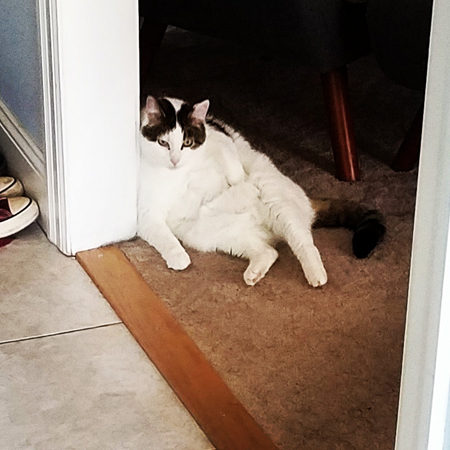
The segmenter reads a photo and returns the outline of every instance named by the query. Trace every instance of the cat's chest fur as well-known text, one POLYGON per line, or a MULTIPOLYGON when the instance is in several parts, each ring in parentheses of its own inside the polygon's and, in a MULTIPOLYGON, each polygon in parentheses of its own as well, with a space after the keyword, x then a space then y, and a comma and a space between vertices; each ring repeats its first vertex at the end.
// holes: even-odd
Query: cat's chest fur
POLYGON ((208 204, 223 193, 228 187, 228 183, 225 175, 215 162, 205 158, 195 166, 173 171, 170 175, 174 184, 173 195, 170 203, 168 206, 168 223, 175 225, 179 222, 194 220, 198 219, 203 207, 208 204))
MULTIPOLYGON (((208 142, 191 157, 186 163, 176 167, 169 167, 157 164, 153 161, 142 161, 141 168, 141 190, 140 195, 147 205, 149 197, 158 211, 166 216, 168 223, 174 226, 179 222, 196 220, 201 212, 207 206, 214 205, 221 196, 227 191, 230 186, 246 179, 246 175, 236 150, 230 138, 224 139, 212 130, 208 135, 208 142)), ((223 198, 222 205, 227 200, 223 198)), ((230 207, 233 202, 229 199, 230 207)))

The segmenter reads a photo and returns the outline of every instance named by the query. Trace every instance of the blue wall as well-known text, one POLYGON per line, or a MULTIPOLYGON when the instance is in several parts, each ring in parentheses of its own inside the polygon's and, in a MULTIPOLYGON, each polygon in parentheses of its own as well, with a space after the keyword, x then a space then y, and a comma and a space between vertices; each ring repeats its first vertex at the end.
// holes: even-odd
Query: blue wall
POLYGON ((42 76, 40 53, 37 0, 0 0, 0 97, 10 110, 19 120, 41 149, 44 150, 44 126, 42 76))

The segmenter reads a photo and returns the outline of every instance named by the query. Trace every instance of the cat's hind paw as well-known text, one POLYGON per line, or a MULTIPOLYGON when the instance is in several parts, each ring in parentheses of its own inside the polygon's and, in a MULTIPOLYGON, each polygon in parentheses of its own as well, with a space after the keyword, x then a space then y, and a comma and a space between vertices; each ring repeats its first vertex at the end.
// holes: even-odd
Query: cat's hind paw
POLYGON ((247 285, 253 286, 257 283, 263 278, 264 278, 270 268, 278 257, 278 253, 275 249, 271 247, 267 247, 256 259, 251 260, 248 267, 244 273, 244 280, 247 285))
POLYGON ((165 257, 166 263, 168 268, 179 271, 186 269, 191 263, 190 257, 189 256, 186 251, 182 250, 183 251, 172 252, 166 259, 165 257))

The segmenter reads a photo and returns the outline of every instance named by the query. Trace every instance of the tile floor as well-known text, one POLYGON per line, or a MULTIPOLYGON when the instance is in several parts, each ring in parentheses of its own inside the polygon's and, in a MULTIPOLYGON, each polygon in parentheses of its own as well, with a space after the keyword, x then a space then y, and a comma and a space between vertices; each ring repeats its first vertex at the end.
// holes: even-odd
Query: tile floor
POLYGON ((79 449, 186 450, 204 450, 213 448, 209 442, 105 300, 75 260, 65 256, 49 243, 38 225, 34 224, 19 234, 11 244, 0 249, 0 450, 26 449, 47 450, 79 449))

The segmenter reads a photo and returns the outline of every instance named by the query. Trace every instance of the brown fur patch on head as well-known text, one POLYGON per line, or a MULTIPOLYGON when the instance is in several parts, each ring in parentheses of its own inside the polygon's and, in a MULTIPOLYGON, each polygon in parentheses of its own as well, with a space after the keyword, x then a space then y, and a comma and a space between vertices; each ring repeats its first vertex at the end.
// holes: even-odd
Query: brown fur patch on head
POLYGON ((205 142, 206 134, 205 125, 197 120, 192 120, 191 113, 192 115, 193 107, 185 102, 180 109, 177 115, 177 119, 181 126, 183 130, 185 139, 190 139, 193 143, 191 147, 193 150, 199 147, 205 142))
MULTIPOLYGON (((176 113, 172 104, 168 100, 164 99, 157 99, 159 114, 155 116, 153 113, 151 122, 143 126, 141 130, 142 135, 147 139, 151 141, 155 141, 162 136, 174 129, 176 125, 176 113)), ((145 116, 145 107, 142 112, 145 116)))

